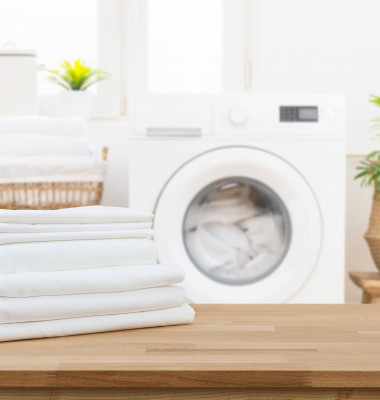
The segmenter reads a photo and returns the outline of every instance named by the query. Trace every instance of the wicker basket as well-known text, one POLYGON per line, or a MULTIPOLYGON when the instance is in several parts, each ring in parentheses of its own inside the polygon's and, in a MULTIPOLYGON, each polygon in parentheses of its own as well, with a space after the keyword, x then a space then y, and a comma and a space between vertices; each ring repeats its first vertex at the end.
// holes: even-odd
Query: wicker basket
POLYGON ((376 192, 376 187, 374 191, 371 213, 370 216, 369 225, 367 231, 364 236, 370 249, 371 255, 376 266, 380 271, 380 194, 376 192))
MULTIPOLYGON (((93 205, 100 205, 103 192, 103 182, 52 182, 36 183, 18 183, 0 184, 0 208, 5 209, 25 209, 48 210, 93 205)), ((107 162, 108 148, 104 147, 102 151, 102 159, 107 162)))

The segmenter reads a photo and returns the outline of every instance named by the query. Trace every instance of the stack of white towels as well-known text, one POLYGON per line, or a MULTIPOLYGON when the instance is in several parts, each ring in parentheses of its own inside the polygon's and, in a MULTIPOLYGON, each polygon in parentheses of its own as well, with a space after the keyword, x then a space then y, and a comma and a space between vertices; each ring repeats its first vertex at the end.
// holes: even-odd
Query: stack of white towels
POLYGON ((93 156, 93 145, 88 137, 85 123, 82 119, 70 118, 55 118, 31 116, 19 117, 0 117, 0 183, 37 182, 79 182, 86 181, 98 182, 104 179, 105 163, 93 156))
POLYGON ((157 264, 155 244, 152 238, 152 214, 127 208, 92 206, 50 211, 24 210, 0 210, 0 341, 4 341, 70 335, 117 330, 191 323, 194 318, 194 311, 187 303, 183 288, 174 285, 182 281, 185 275, 179 266, 157 264))

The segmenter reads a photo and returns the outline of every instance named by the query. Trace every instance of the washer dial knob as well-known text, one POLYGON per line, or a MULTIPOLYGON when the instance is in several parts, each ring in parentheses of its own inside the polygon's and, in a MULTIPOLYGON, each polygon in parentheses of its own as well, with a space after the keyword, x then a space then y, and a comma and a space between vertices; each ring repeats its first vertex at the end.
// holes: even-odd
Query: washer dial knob
POLYGON ((236 107, 231 110, 229 114, 229 119, 232 124, 236 126, 238 126, 242 125, 246 123, 248 119, 248 113, 245 109, 240 107, 236 107))

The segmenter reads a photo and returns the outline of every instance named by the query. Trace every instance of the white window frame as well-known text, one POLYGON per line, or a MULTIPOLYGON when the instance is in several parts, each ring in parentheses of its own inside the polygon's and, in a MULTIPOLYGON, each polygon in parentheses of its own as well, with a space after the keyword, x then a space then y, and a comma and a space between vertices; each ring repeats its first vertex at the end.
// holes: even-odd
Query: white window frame
POLYGON ((121 2, 124 0, 97 0, 98 4, 98 62, 99 66, 109 72, 112 78, 104 81, 98 85, 98 95, 94 98, 93 112, 93 116, 100 117, 118 117, 121 113, 121 105, 120 98, 121 92, 120 88, 121 78, 121 19, 121 2))
POLYGON ((259 27, 259 6, 260 0, 223 0, 225 9, 224 32, 224 90, 227 92, 250 92, 255 90, 257 78, 257 51, 259 27))
MULTIPOLYGON (((93 100, 92 114, 92 118, 118 118, 121 114, 121 24, 121 12, 123 0, 96 0, 98 7, 98 45, 98 65, 111 74, 111 78, 102 82, 98 86, 98 91, 93 100)), ((39 100, 41 114, 54 116, 59 115, 60 110, 59 95, 40 95, 39 100)))
MULTIPOLYGON (((147 0, 96 0, 98 5, 98 65, 111 73, 112 79, 104 80, 98 87, 98 92, 94 99, 93 105, 92 118, 117 118, 125 116, 129 105, 133 100, 134 95, 148 92, 147 9, 147 0)), ((257 49, 251 38, 257 38, 258 26, 257 28, 259 0, 223 0, 225 9, 224 18, 224 92, 249 92, 255 90, 256 64, 253 49, 257 49)), ((59 115, 59 96, 44 95, 39 98, 41 114, 54 115, 59 115)))
POLYGON ((147 0, 121 0, 122 4, 121 13, 123 22, 121 35, 122 45, 122 56, 121 60, 122 80, 121 85, 122 91, 121 96, 122 114, 128 116, 129 105, 133 102, 133 96, 136 94, 147 93, 148 87, 148 70, 147 65, 148 61, 147 42, 147 0))
MULTIPOLYGON (((225 9, 224 16, 224 58, 223 62, 224 86, 224 92, 245 92, 254 90, 255 84, 255 73, 252 50, 252 30, 258 31, 257 26, 257 20, 259 0, 223 0, 225 9)), ((121 62, 123 74, 122 89, 122 101, 124 113, 127 113, 128 106, 133 100, 133 95, 148 93, 148 86, 147 65, 148 61, 147 24, 147 0, 121 0, 123 4, 122 12, 125 29, 122 33, 122 47, 125 53, 121 62)))

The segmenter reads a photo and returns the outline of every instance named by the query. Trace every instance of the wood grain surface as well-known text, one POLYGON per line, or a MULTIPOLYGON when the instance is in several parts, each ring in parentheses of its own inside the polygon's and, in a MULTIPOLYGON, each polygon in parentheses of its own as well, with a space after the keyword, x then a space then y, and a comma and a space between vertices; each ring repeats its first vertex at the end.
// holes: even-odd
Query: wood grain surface
POLYGON ((338 400, 349 399, 378 400, 380 397, 378 389, 323 389, 319 388, 309 389, 290 389, 286 388, 278 389, 253 388, 249 389, 245 388, 241 389, 237 388, 233 389, 224 388, 214 389, 130 389, 99 388, 95 389, 88 388, 66 389, 13 389, 0 389, 0 399, 3 400, 179 400, 267 400, 338 400))
MULTIPOLYGON (((0 393, 12 393, 12 388, 65 388, 72 390, 76 388, 156 388, 198 389, 239 388, 285 388, 301 390, 305 388, 380 388, 380 305, 197 305, 195 322, 190 325, 124 331, 59 338, 0 343, 0 393)), ((190 392, 185 389, 186 398, 191 399, 190 392)), ((370 396, 379 390, 368 391, 370 396)), ((332 397, 337 391, 329 391, 332 397)))

